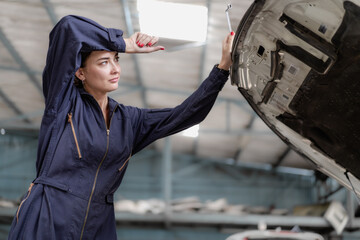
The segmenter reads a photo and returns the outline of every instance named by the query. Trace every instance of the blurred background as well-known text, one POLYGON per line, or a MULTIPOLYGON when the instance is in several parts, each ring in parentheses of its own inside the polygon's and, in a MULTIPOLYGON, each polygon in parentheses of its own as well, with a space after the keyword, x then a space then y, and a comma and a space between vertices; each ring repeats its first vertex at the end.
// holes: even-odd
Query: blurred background
MULTIPOLYGON (((234 233, 258 228, 259 223, 273 229, 277 227, 288 230, 298 225, 301 229, 320 233, 328 239, 359 239, 360 235, 355 231, 359 225, 355 218, 354 196, 334 181, 316 171, 309 161, 292 150, 275 135, 256 115, 235 87, 228 81, 212 110, 204 122, 193 128, 154 143, 132 158, 123 182, 116 194, 115 203, 119 239, 133 240, 138 239, 223 239, 234 233), (320 213, 306 214, 300 210, 310 206, 323 206, 332 201, 340 202, 351 215, 352 225, 341 234, 336 234, 332 225, 320 213)), ((229 32, 225 11, 229 2, 233 6, 229 11, 232 28, 234 32, 252 0, 235 1, 209 0, 158 1, 148 0, 13 0, 0 2, 0 239, 5 239, 12 219, 21 198, 36 175, 35 168, 38 134, 44 107, 41 79, 46 57, 49 32, 62 17, 68 15, 80 15, 94 20, 105 27, 123 29, 125 38, 140 30, 161 37, 159 44, 165 46, 166 50, 147 55, 119 55, 122 72, 118 90, 109 95, 120 103, 143 108, 156 108, 173 107, 179 104, 198 87, 221 57, 221 42, 229 32)))

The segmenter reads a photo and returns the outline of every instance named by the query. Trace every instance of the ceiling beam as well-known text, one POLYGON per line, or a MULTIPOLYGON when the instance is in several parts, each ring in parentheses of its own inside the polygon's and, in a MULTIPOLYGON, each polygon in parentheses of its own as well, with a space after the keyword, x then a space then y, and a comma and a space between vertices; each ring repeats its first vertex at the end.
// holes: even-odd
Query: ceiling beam
MULTIPOLYGON (((0 87, 0 98, 2 98, 5 103, 6 103, 8 107, 12 109, 17 115, 24 115, 24 114, 16 105, 2 90, 0 87)), ((23 118, 24 122, 28 123, 32 123, 32 121, 26 117, 23 118)))
MULTIPOLYGON (((25 70, 18 67, 6 66, 4 66, 0 65, 0 70, 11 71, 17 72, 26 73, 25 70)), ((42 71, 31 70, 29 71, 33 74, 42 74, 42 71)))
POLYGON ((290 153, 291 149, 288 145, 287 147, 279 157, 275 163, 273 164, 273 168, 276 168, 281 165, 281 164, 287 155, 290 153))
POLYGON ((48 0, 42 0, 42 2, 50 18, 53 25, 55 26, 57 23, 59 19, 56 14, 54 8, 53 4, 48 0))
POLYGON ((32 70, 30 68, 25 62, 18 52, 17 52, 15 48, 8 39, 1 28, 0 29, 0 40, 11 55, 12 57, 17 63, 23 71, 24 72, 26 73, 29 78, 29 79, 33 84, 37 90, 41 93, 41 97, 42 95, 42 89, 41 85, 38 81, 36 76, 32 70))

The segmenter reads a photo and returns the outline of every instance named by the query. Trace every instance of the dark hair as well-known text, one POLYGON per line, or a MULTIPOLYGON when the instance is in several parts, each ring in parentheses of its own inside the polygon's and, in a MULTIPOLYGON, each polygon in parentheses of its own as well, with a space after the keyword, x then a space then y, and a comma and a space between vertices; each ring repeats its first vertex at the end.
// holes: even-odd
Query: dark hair
MULTIPOLYGON (((79 53, 81 54, 81 63, 80 67, 82 68, 85 67, 85 63, 88 57, 90 56, 91 52, 83 52, 79 53)), ((79 88, 82 88, 83 86, 83 84, 81 80, 76 76, 75 75, 74 81, 74 85, 79 88)))

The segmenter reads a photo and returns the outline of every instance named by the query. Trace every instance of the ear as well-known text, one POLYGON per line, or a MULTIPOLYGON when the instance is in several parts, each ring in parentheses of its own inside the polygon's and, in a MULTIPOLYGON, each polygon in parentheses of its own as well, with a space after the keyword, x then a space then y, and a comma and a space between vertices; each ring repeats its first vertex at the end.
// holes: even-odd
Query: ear
POLYGON ((85 79, 85 77, 84 73, 83 68, 80 68, 76 71, 75 76, 82 81, 86 80, 85 79))

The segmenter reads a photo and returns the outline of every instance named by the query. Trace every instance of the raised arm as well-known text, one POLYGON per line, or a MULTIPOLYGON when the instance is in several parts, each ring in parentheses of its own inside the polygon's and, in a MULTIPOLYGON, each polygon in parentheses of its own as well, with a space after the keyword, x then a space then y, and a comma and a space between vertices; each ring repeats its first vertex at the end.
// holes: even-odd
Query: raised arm
POLYGON ((58 112, 62 104, 66 104, 71 96, 73 88, 73 80, 75 71, 80 67, 81 59, 80 51, 105 50, 123 52, 125 51, 125 43, 122 37, 123 33, 121 30, 106 28, 87 18, 76 16, 66 16, 59 21, 50 33, 49 46, 45 68, 43 74, 43 90, 45 99, 46 111, 58 112))
POLYGON ((199 123, 205 118, 211 109, 220 91, 228 78, 228 74, 222 72, 215 66, 209 76, 196 91, 181 104, 175 108, 157 109, 132 109, 130 113, 136 124, 134 128, 134 138, 135 140, 133 148, 133 155, 157 139, 165 137, 183 130, 199 123))
POLYGON ((116 29, 106 28, 91 20, 84 17, 76 16, 66 16, 59 21, 50 33, 49 46, 45 68, 43 74, 43 90, 45 98, 46 110, 53 112, 58 112, 62 106, 66 106, 69 100, 74 93, 74 87, 72 82, 76 70, 80 67, 81 61, 81 52, 88 52, 98 50, 102 50, 133 53, 146 53, 164 49, 160 46, 153 46, 157 43, 158 38, 149 36, 141 33, 136 33, 127 39, 123 39, 123 31, 116 29))
POLYGON ((222 56, 219 65, 215 66, 207 78, 194 93, 190 96, 181 104, 175 108, 159 109, 152 110, 146 109, 141 110, 141 109, 130 108, 131 113, 128 114, 134 119, 135 126, 134 127, 134 139, 133 154, 139 151, 149 144, 158 139, 178 132, 190 127, 201 122, 207 115, 213 106, 219 93, 227 80, 229 75, 228 71, 232 63, 230 54, 233 38, 233 34, 229 34, 224 40, 222 46, 222 56))

